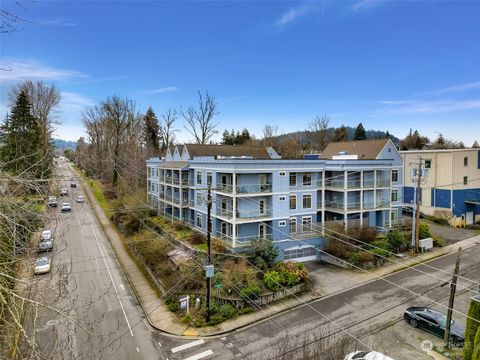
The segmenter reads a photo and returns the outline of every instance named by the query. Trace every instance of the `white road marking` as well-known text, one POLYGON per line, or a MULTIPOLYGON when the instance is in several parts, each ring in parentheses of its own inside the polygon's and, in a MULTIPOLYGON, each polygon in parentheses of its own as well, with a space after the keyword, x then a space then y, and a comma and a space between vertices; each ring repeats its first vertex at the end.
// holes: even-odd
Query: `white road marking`
POLYGON ((158 343, 159 347, 162 347, 162 345, 159 341, 158 343))
POLYGON ((123 305, 119 295, 118 291, 107 263, 106 258, 102 250, 96 233, 92 223, 90 225, 94 234, 97 244, 106 267, 108 273, 110 278, 116 295, 127 323, 131 336, 133 337, 134 335, 128 319, 123 305))
POLYGON ((184 359, 185 360, 198 360, 206 357, 213 354, 213 351, 209 349, 203 352, 189 357, 184 359))
POLYGON ((175 347, 171 349, 171 352, 174 353, 190 348, 199 345, 203 344, 206 342, 202 339, 194 341, 184 344, 180 346, 175 347))
POLYGON ((125 286, 121 283, 120 282, 119 286, 121 290, 125 290, 125 286))
POLYGON ((136 347, 137 352, 139 352, 140 351, 138 347, 136 347))

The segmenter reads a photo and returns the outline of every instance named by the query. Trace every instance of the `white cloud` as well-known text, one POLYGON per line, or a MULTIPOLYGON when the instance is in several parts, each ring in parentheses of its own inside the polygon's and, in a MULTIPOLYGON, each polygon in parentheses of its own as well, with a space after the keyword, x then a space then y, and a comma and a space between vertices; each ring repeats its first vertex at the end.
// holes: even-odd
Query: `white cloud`
POLYGON ((80 112, 84 110, 89 107, 93 106, 95 103, 95 101, 82 95, 77 93, 67 92, 60 92, 61 97, 60 106, 62 112, 80 112))
POLYGON ((355 12, 365 10, 371 9, 381 4, 381 1, 379 0, 358 0, 360 1, 355 1, 352 6, 352 10, 355 12))
POLYGON ((146 90, 142 93, 147 94, 157 94, 172 93, 180 91, 175 87, 171 86, 167 87, 165 87, 154 89, 146 90))
POLYGON ((63 18, 59 18, 55 19, 47 20, 42 20, 35 22, 35 23, 39 25, 52 26, 64 26, 68 27, 77 26, 77 23, 72 22, 68 21, 63 18))
POLYGON ((473 82, 471 83, 467 83, 454 86, 435 90, 416 94, 416 96, 435 95, 445 94, 450 93, 459 92, 463 91, 480 89, 480 82, 473 82))
POLYGON ((316 7, 311 4, 304 4, 290 9, 279 17, 276 22, 276 25, 278 28, 282 28, 286 26, 315 11, 316 7))
POLYGON ((386 108, 378 110, 377 112, 383 115, 400 114, 429 114, 462 111, 474 109, 480 109, 480 100, 475 99, 473 100, 443 100, 429 101, 415 100, 399 101, 393 100, 381 101, 380 103, 387 106, 386 108))
POLYGON ((64 69, 48 67, 35 62, 18 62, 14 61, 12 62, 7 62, 3 64, 0 76, 0 84, 2 84, 26 80, 52 80, 63 81, 75 78, 86 78, 86 76, 80 72, 64 69))

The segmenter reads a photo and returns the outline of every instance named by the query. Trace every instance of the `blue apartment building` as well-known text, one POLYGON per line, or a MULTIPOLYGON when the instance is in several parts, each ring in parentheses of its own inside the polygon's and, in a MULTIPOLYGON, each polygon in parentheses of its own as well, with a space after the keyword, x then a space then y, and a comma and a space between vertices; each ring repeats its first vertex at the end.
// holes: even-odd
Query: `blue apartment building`
POLYGON ((234 251, 246 249, 254 238, 271 240, 279 250, 279 260, 308 261, 318 259, 319 250, 324 244, 323 227, 326 223, 334 221, 340 222, 346 227, 356 224, 387 228, 397 222, 401 213, 403 176, 402 160, 393 143, 388 139, 331 143, 322 154, 307 155, 304 159, 282 159, 273 148, 256 146, 204 145, 193 144, 177 145, 168 149, 165 159, 153 158, 147 160, 148 188, 147 192, 150 203, 157 209, 159 215, 185 222, 200 232, 207 233, 207 189, 211 187, 212 199, 212 235, 223 240, 234 251))

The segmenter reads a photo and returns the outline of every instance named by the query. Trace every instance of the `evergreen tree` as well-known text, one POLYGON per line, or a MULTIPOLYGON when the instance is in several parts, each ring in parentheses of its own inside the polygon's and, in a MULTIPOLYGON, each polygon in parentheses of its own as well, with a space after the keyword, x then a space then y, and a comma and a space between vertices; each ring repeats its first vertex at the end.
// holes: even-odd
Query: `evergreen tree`
POLYGON ((347 128, 343 125, 340 127, 335 129, 334 135, 332 141, 335 142, 344 141, 348 141, 348 132, 347 128))
POLYGON ((160 143, 159 134, 159 125, 158 120, 152 108, 149 107, 144 117, 144 130, 145 142, 148 155, 159 155, 159 147, 160 143))
POLYGON ((480 147, 478 142, 479 141, 475 140, 472 146, 472 148, 479 148, 480 147))
POLYGON ((359 123, 355 131, 353 138, 353 140, 366 140, 366 133, 362 123, 359 123))
POLYGON ((433 147, 436 149, 444 149, 448 147, 444 137, 440 132, 437 138, 433 144, 433 147))
POLYGON ((250 140, 251 139, 248 129, 244 128, 241 134, 242 142, 242 144, 244 144, 250 140))
POLYGON ((26 170, 38 178, 43 178, 47 176, 44 172, 42 164, 44 158, 41 151, 40 127, 39 123, 32 114, 30 105, 27 95, 25 91, 21 91, 16 98, 15 103, 1 128, 4 133, 3 145, 0 149, 0 157, 3 169, 13 175, 23 174, 26 170))
POLYGON ((385 138, 390 139, 391 138, 391 134, 390 136, 388 129, 385 135, 385 138))

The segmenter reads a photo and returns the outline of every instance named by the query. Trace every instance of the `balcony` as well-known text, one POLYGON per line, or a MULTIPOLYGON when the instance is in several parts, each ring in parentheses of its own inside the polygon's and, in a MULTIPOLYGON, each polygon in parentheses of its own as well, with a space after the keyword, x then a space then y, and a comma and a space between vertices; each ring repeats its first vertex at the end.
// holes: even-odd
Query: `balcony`
POLYGON ((231 184, 219 183, 218 185, 217 183, 216 189, 217 191, 227 193, 232 193, 233 191, 233 186, 231 184))
POLYGON ((353 180, 348 180, 347 183, 347 188, 350 189, 359 188, 361 187, 361 183, 360 179, 355 179, 353 180))
POLYGON ((323 204, 321 200, 317 201, 317 208, 318 210, 322 209, 322 206, 323 204))
MULTIPOLYGON (((230 235, 225 234, 218 232, 217 232, 215 236, 226 242, 232 248, 235 241, 235 247, 246 247, 250 246, 253 240, 257 240, 261 238, 260 235, 242 236, 237 236, 234 242, 234 238, 230 235)), ((262 239, 269 240, 273 240, 273 236, 271 234, 267 234, 262 237, 262 239)))
MULTIPOLYGON (((266 210, 262 212, 258 210, 248 211, 239 211, 237 210, 235 214, 236 216, 236 220, 249 220, 253 219, 253 220, 265 218, 268 218, 272 216, 272 211, 270 210, 266 210)), ((233 219, 234 212, 232 210, 224 209, 220 209, 217 209, 217 216, 219 216, 230 219, 233 219)))
POLYGON ((187 206, 192 206, 190 205, 191 199, 190 201, 187 199, 182 199, 182 201, 180 201, 180 198, 171 196, 171 195, 160 194, 160 199, 161 199, 166 202, 176 205, 184 207, 187 206))
POLYGON ((344 210, 344 204, 343 202, 335 201, 326 200, 325 203, 325 208, 329 208, 334 209, 344 210))
POLYGON ((344 187, 344 180, 342 179, 329 179, 325 180, 325 187, 340 189, 343 189, 344 187))
POLYGON ((365 202, 363 205, 363 209, 366 210, 370 210, 384 208, 390 208, 390 203, 387 201, 377 201, 376 205, 372 202, 365 202))
POLYGON ((381 179, 377 179, 376 186, 377 187, 390 187, 390 182, 389 180, 381 179))
POLYGON ((347 205, 347 211, 359 211, 361 208, 361 203, 359 202, 348 202, 347 205))
POLYGON ((238 185, 236 186, 236 190, 237 194, 241 194, 262 193, 267 193, 272 192, 272 185, 267 183, 268 184, 258 184, 238 185))
POLYGON ((374 188, 375 184, 374 180, 372 179, 364 179, 363 183, 363 187, 364 189, 367 188, 374 188))

